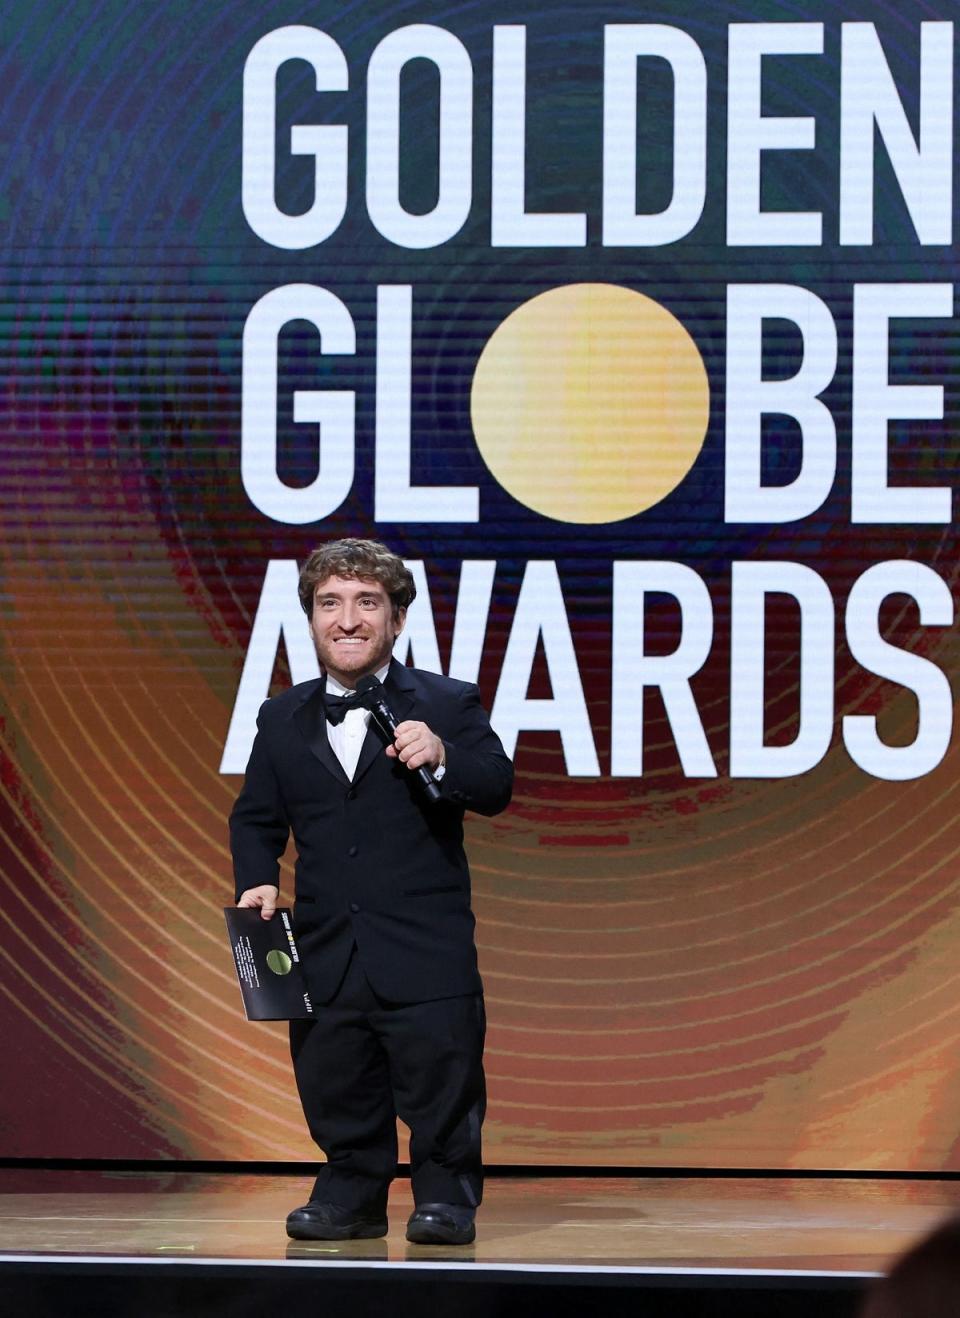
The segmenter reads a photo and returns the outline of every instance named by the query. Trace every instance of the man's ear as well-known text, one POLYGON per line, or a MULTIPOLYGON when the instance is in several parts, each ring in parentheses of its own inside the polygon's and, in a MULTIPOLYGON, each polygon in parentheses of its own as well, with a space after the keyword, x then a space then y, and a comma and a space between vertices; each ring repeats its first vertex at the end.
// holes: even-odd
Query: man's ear
POLYGON ((407 610, 403 606, 395 611, 394 617, 395 631, 395 638, 400 635, 405 625, 407 610))

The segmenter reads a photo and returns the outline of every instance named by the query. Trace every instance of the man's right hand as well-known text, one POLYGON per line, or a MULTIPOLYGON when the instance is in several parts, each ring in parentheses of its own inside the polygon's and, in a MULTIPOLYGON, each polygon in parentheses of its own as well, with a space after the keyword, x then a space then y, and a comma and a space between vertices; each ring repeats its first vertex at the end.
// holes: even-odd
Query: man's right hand
POLYGON ((242 894, 237 904, 241 908, 260 908, 261 917, 268 920, 274 916, 279 890, 275 885, 260 885, 260 886, 245 890, 242 894))

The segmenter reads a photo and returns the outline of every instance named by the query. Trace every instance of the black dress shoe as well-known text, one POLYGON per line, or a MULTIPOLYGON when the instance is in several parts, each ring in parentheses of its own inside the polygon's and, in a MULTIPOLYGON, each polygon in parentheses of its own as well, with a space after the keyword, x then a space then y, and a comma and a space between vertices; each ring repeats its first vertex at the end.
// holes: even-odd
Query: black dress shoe
POLYGON ((312 1201, 292 1211, 285 1220, 288 1237, 299 1240, 334 1240, 379 1238, 387 1234, 388 1224, 383 1212, 373 1213, 343 1207, 330 1203, 312 1201))
POLYGON ((417 1206, 409 1219, 406 1232, 407 1241, 420 1244, 468 1244, 475 1240, 474 1209, 466 1206, 437 1203, 428 1203, 417 1206))

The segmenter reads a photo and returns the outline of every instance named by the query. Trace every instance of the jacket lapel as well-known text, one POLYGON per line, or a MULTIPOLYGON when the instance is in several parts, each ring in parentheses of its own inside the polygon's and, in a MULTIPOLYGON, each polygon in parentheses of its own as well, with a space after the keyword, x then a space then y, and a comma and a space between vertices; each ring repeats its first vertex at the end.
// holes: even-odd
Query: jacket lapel
POLYGON ((349 785, 349 781, 329 742, 327 731, 326 717, 323 700, 325 685, 325 680, 321 679, 314 690, 310 693, 292 716, 294 722, 310 749, 320 762, 336 779, 342 785, 349 785))

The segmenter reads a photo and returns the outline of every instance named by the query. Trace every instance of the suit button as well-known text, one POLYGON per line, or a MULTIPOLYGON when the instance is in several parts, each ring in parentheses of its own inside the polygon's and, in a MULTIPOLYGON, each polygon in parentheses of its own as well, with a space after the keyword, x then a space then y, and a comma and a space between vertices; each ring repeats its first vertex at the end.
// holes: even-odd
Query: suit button
POLYGON ((348 800, 352 800, 356 799, 356 790, 351 788, 347 791, 346 796, 348 800))
POLYGON ((361 910, 357 903, 351 902, 350 905, 350 911, 353 913, 357 913, 361 910))
POLYGON ((356 857, 358 853, 359 847, 355 844, 350 846, 348 850, 348 855, 351 857, 356 857))

